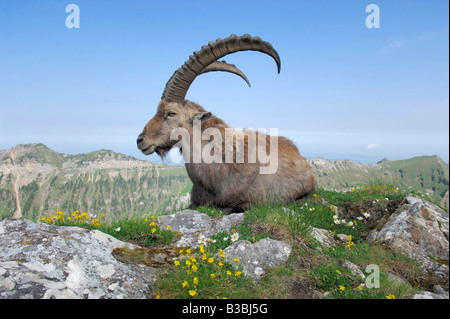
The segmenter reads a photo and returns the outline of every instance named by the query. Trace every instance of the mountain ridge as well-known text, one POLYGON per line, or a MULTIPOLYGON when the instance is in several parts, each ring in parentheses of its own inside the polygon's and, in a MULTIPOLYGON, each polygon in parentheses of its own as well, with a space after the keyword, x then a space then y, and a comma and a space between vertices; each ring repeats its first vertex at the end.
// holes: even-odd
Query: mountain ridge
POLYGON ((136 215, 156 213, 166 207, 177 206, 178 198, 184 194, 189 182, 187 175, 183 167, 176 167, 153 163, 109 150, 99 150, 94 152, 72 155, 55 152, 43 144, 36 144, 21 144, 5 150, 0 150, 0 219, 9 216, 19 217, 23 216, 35 220, 59 210, 72 211, 79 210, 88 211, 94 214, 104 213, 110 216, 110 220, 121 218, 130 218, 136 215))
MULTIPOLYGON (((111 220, 151 214, 179 208, 187 204, 187 195, 192 185, 183 166, 173 166, 154 163, 110 150, 101 150, 73 155, 57 152, 40 143, 33 144, 20 144, 5 150, 0 150, 0 219, 13 215, 17 217, 23 216, 35 220, 48 214, 52 215, 59 210, 71 211, 84 210, 96 215, 102 212, 109 215, 111 220)), ((327 189, 343 189, 360 186, 369 186, 373 184, 397 186, 402 189, 420 192, 434 201, 448 207, 448 193, 449 167, 438 155, 413 157, 405 160, 390 160, 385 158, 375 164, 368 164, 346 160, 329 160, 319 157, 307 160, 312 166, 317 186, 327 189)))

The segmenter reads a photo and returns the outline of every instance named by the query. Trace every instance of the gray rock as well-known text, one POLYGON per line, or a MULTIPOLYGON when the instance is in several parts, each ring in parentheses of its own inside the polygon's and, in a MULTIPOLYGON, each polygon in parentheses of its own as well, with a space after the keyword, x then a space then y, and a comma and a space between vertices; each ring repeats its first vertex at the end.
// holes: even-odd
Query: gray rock
POLYGON ((350 241, 350 237, 348 235, 344 234, 339 234, 335 236, 340 240, 338 241, 340 241, 344 243, 348 243, 350 241))
POLYGON ((334 247, 336 244, 332 234, 327 230, 313 227, 312 226, 311 235, 313 237, 320 243, 325 247, 329 248, 330 247, 334 247))
POLYGON ((104 298, 108 299, 117 298, 146 298, 151 292, 151 288, 156 276, 155 269, 141 265, 126 265, 114 258, 111 253, 116 247, 127 247, 131 249, 135 246, 120 241, 98 231, 92 231, 76 227, 61 227, 45 224, 36 224, 28 220, 8 218, 0 222, 0 298, 104 298))
POLYGON ((345 260, 342 262, 342 266, 350 271, 353 275, 358 276, 362 279, 365 279, 365 275, 364 274, 358 266, 351 262, 347 260, 345 260))
POLYGON ((388 281, 393 283, 397 285, 405 285, 409 287, 412 287, 408 281, 402 277, 398 275, 391 272, 388 272, 387 275, 387 279, 388 281))
POLYGON ((279 266, 285 263, 289 257, 292 249, 290 245, 284 242, 266 238, 264 238, 253 244, 246 240, 241 240, 234 243, 223 250, 226 260, 233 264, 237 268, 241 267, 244 274, 255 280, 259 280, 267 271, 268 269, 279 266), (239 261, 234 261, 237 257, 239 261))
POLYGON ((173 214, 162 216, 159 222, 162 228, 166 228, 170 225, 172 230, 182 233, 182 238, 173 244, 179 247, 198 247, 200 244, 207 245, 210 237, 214 234, 225 231, 229 231, 233 226, 237 226, 244 221, 244 215, 243 213, 227 215, 220 219, 213 218, 204 213, 193 210, 184 210, 173 214))
POLYGON ((448 299, 448 297, 446 298, 445 296, 441 295, 426 291, 422 291, 412 296, 412 299, 448 299))
POLYGON ((438 207, 419 198, 409 196, 407 199, 408 203, 400 207, 398 211, 390 216, 390 218, 380 230, 374 230, 369 236, 369 242, 376 241, 389 246, 393 249, 419 261, 425 271, 431 271, 436 278, 443 278, 448 276, 448 266, 434 260, 439 259, 449 260, 449 244, 448 239, 449 219, 448 214, 438 207))
POLYGON ((170 225, 172 230, 182 233, 193 233, 202 231, 206 231, 211 229, 213 225, 211 217, 206 214, 193 210, 184 210, 173 214, 161 216, 160 225, 164 228, 170 225))

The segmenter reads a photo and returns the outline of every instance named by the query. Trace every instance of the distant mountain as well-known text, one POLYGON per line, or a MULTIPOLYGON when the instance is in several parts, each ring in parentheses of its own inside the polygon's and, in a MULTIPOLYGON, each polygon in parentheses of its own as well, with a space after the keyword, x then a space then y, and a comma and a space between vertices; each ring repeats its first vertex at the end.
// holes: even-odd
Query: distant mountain
POLYGON ((366 164, 354 162, 347 160, 330 161, 322 158, 317 158, 308 160, 313 167, 313 173, 316 178, 316 182, 317 186, 329 189, 335 189, 346 188, 356 186, 368 186, 373 184, 398 186, 400 189, 413 190, 424 194, 434 201, 448 207, 449 177, 449 165, 437 156, 422 156, 404 160, 400 160, 392 161, 384 159, 375 164, 366 164))
POLYGON ((184 167, 155 164, 108 150, 101 150, 86 154, 70 155, 56 152, 41 144, 27 144, 0 151, 0 219, 12 215, 25 217, 36 220, 45 215, 53 215, 59 210, 70 213, 76 210, 90 214, 97 215, 103 212, 106 220, 152 214, 162 210, 180 208, 179 198, 188 192, 191 184, 184 167))
MULTIPOLYGON (((70 155, 56 152, 41 144, 23 144, 0 152, 0 219, 14 215, 36 220, 44 216, 53 215, 59 210, 70 213, 76 210, 97 216, 103 212, 107 221, 176 210, 187 206, 189 202, 189 192, 192 185, 183 166, 173 166, 157 164, 108 150, 101 150, 86 154, 70 155)), ((448 207, 449 193, 449 166, 436 156, 424 156, 398 161, 392 161, 385 159, 375 164, 366 164, 345 160, 331 161, 321 158, 307 160, 312 164, 317 186, 327 189, 343 189, 355 186, 368 186, 373 184, 398 186, 400 189, 413 190, 424 194, 434 201, 448 207)))

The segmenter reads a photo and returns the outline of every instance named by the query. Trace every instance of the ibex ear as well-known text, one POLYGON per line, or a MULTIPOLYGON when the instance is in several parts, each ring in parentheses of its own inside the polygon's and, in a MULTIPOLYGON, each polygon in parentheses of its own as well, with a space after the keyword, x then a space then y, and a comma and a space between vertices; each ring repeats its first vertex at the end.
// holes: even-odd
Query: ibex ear
POLYGON ((212 113, 210 112, 204 112, 202 113, 198 113, 194 114, 194 115, 191 120, 193 122, 195 120, 201 121, 205 121, 209 119, 212 115, 212 113))

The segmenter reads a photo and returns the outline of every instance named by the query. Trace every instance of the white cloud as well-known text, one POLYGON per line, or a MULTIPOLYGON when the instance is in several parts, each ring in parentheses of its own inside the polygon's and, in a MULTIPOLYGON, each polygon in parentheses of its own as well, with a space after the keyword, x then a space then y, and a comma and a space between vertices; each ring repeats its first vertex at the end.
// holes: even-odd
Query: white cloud
POLYGON ((390 41, 384 46, 380 49, 379 49, 378 53, 382 56, 384 56, 388 55, 393 52, 404 47, 404 45, 403 41, 397 40, 393 40, 395 41, 390 41))
POLYGON ((368 149, 372 149, 381 148, 381 145, 377 144, 368 144, 367 147, 368 149))

